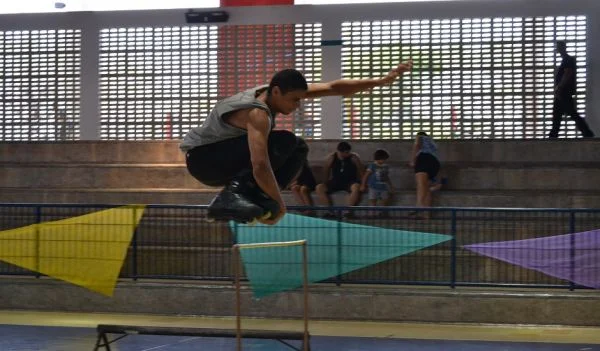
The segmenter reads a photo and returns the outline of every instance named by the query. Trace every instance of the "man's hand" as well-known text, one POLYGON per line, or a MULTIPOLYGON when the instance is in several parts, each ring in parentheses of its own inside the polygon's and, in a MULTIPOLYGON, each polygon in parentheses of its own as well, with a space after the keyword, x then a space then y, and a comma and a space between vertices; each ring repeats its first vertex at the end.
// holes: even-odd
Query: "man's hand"
POLYGON ((393 83, 396 79, 406 72, 408 72, 412 70, 413 63, 412 59, 411 59, 406 62, 400 64, 389 72, 385 77, 381 78, 381 84, 384 85, 393 83))
POLYGON ((260 223, 268 225, 273 225, 280 221, 287 212, 287 208, 286 208, 285 204, 280 203, 279 206, 280 207, 278 215, 276 217, 268 218, 270 219, 259 220, 260 223))

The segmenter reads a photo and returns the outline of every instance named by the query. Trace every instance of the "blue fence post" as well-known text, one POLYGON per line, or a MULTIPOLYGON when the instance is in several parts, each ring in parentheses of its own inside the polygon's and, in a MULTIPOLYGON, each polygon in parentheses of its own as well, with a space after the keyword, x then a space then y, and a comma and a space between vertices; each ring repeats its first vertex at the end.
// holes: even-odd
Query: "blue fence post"
POLYGON ((36 248, 35 263, 36 278, 42 277, 41 276, 40 272, 39 274, 40 268, 40 230, 39 226, 42 220, 42 211, 41 206, 37 205, 35 208, 36 223, 35 236, 35 246, 36 248))
POLYGON ((569 223, 570 239, 570 269, 569 290, 572 291, 575 289, 575 284, 573 280, 575 276, 575 256, 576 252, 575 247, 575 212, 571 210, 570 215, 569 223))
POLYGON ((134 207, 132 213, 133 236, 132 241, 132 278, 135 282, 138 278, 138 240, 137 242, 138 232, 136 222, 137 209, 138 208, 134 207))
POLYGON ((450 263, 451 269, 451 277, 450 286, 453 290, 456 285, 456 258, 457 242, 456 238, 457 232, 456 214, 456 210, 452 208, 451 213, 451 237, 452 235, 451 244, 451 253, 450 257, 451 261, 450 263))
POLYGON ((337 228, 336 232, 337 236, 337 266, 336 285, 341 287, 342 277, 341 279, 342 271, 342 217, 343 211, 339 209, 336 210, 337 224, 337 228))
POLYGON ((236 222, 233 223, 234 229, 233 234, 231 237, 232 241, 231 246, 232 247, 237 244, 238 244, 238 240, 237 236, 238 230, 238 223, 236 222))
MULTIPOLYGON (((231 278, 234 284, 235 284, 234 278, 235 278, 233 273, 236 269, 240 269, 240 267, 235 265, 243 265, 242 261, 241 252, 239 252, 239 256, 236 260, 236 257, 232 257, 234 256, 234 248, 233 250, 234 245, 238 244, 239 243, 237 234, 238 232, 238 223, 234 221, 233 226, 234 229, 231 238, 232 242, 230 246, 231 249, 229 251, 231 255, 232 255, 230 261, 232 264, 230 271, 231 278)), ((241 279, 241 275, 240 273, 240 277, 241 279)))

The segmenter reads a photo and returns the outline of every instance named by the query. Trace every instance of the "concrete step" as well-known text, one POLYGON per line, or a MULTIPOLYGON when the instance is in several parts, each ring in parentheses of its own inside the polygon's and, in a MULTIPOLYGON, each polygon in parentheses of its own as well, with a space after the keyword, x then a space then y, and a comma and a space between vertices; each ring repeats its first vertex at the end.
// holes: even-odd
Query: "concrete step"
MULTIPOLYGON (((229 280, 232 276, 231 259, 231 248, 219 247, 162 246, 140 245, 135 252, 130 249, 123 265, 120 276, 124 278, 130 277, 151 278, 167 277, 174 278, 186 278, 216 280, 221 279, 229 280)), ((451 258, 448 243, 440 245, 379 263, 341 275, 341 281, 390 283, 413 282, 449 282, 451 278, 451 258)), ((462 249, 458 249, 455 256, 457 281, 471 283, 554 284, 562 284, 561 280, 497 260, 478 255, 462 249)), ((27 274, 27 270, 0 261, 0 273, 27 274)), ((337 261, 321 263, 337 267, 337 261)))
MULTIPOLYGON (((216 280, 221 279, 231 279, 231 248, 174 246, 138 246, 135 256, 131 249, 125 260, 120 276, 124 278, 130 277, 151 278, 168 277, 216 280)), ((451 278, 451 259, 449 250, 443 248, 442 244, 436 249, 427 249, 376 264, 341 275, 342 281, 391 283, 414 282, 449 282, 451 278)), ((514 265, 459 249, 455 255, 457 281, 471 283, 542 284, 562 284, 561 280, 514 265)), ((27 270, 0 261, 0 273, 27 274, 27 270)), ((324 263, 337 267, 337 262, 324 263)))
POLYGON ((500 166, 487 166, 479 167, 469 166, 464 168, 451 166, 446 171, 449 189, 472 190, 488 189, 503 190, 550 190, 554 189, 569 190, 594 190, 598 189, 597 181, 600 177, 600 167, 589 168, 585 167, 567 167, 529 166, 511 168, 500 166))
MULTIPOLYGON (((123 188, 128 189, 151 188, 180 189, 215 189, 199 182, 188 173, 185 165, 169 164, 29 164, 22 165, 12 164, 4 164, 0 177, 0 188, 25 188, 29 189, 50 188, 87 188, 104 189, 123 188)), ((517 165, 508 163, 493 165, 487 164, 452 164, 445 167, 441 176, 448 178, 445 189, 468 190, 544 190, 594 190, 598 189, 597 181, 600 177, 600 164, 559 166, 541 165, 517 165)), ((398 190, 415 189, 414 171, 405 165, 393 164, 390 168, 391 181, 398 190)), ((314 166, 314 172, 318 181, 324 181, 322 166, 314 166)))
MULTIPOLYGON (((497 324, 508 323, 513 331, 534 341, 540 339, 536 330, 543 330, 544 334, 553 333, 560 337, 565 333, 574 334, 573 340, 580 335, 592 335, 593 331, 546 327, 531 329, 528 325, 584 326, 597 327, 600 323, 600 297, 595 291, 579 289, 572 291, 564 289, 486 288, 460 287, 453 289, 448 287, 359 285, 312 284, 310 291, 310 308, 309 313, 311 320, 376 321, 407 321, 423 323, 434 323, 433 329, 442 323, 490 324, 489 329, 503 328, 497 324)), ((0 285, 0 295, 12 297, 0 300, 0 308, 7 310, 24 310, 31 315, 39 311, 47 311, 103 313, 131 313, 157 315, 188 315, 226 317, 235 316, 235 292, 230 282, 190 282, 139 280, 123 280, 118 284, 114 298, 108 298, 76 286, 52 279, 34 279, 18 277, 11 277, 9 282, 0 285)), ((290 319, 301 320, 303 315, 301 290, 291 291, 258 299, 253 299, 251 290, 245 287, 242 291, 243 317, 290 319)), ((417 327, 423 330, 431 327, 422 323, 417 327)), ((445 326, 445 331, 449 332, 453 326, 445 326)), ((408 328, 399 324, 393 328, 408 328)))
MULTIPOLYGON (((191 247, 139 246, 135 255, 131 249, 126 258, 120 274, 121 277, 157 278, 162 277, 216 280, 221 279, 231 279, 231 253, 230 248, 191 247)), ((391 283, 414 282, 449 282, 451 278, 451 258, 448 251, 436 250, 421 250, 416 253, 389 260, 341 275, 342 281, 391 283)), ((474 283, 549 284, 561 284, 561 280, 517 266, 462 250, 458 250, 455 259, 457 271, 456 280, 462 282, 474 283)), ((28 274, 27 270, 0 261, 0 271, 4 274, 28 274)), ((337 267, 336 262, 325 263, 337 267)))
POLYGON ((99 189, 122 188, 188 188, 195 189, 210 188, 200 183, 191 176, 184 165, 162 164, 146 164, 142 165, 126 164, 29 164, 25 165, 5 164, 0 177, 1 187, 38 189, 43 188, 95 188, 99 189))
MULTIPOLYGON (((53 162, 68 163, 185 163, 184 154, 178 149, 179 141, 83 141, 61 142, 8 142, 0 143, 0 163, 10 162, 27 163, 53 162)), ((446 163, 455 162, 513 162, 517 161, 533 163, 542 162, 600 162, 600 155, 597 151, 600 146, 600 138, 594 139, 552 140, 441 140, 437 142, 442 160, 446 163)), ((378 148, 385 148, 390 152, 392 161, 406 163, 410 156, 412 141, 378 140, 357 140, 351 142, 353 149, 366 161, 371 160, 373 152, 378 148)), ((308 140, 310 149, 309 160, 316 162, 322 161, 328 154, 334 151, 339 140, 308 140)))
MULTIPOLYGON (((530 164, 550 162, 556 163, 565 162, 600 162, 600 155, 597 151, 600 144, 600 138, 594 139, 554 140, 442 140, 436 141, 442 163, 465 162, 488 162, 492 163, 499 162, 526 162, 530 164)), ((408 141, 380 140, 352 140, 351 143, 353 151, 358 153, 363 160, 371 160, 375 149, 384 148, 390 153, 390 160, 405 163, 411 158, 412 142, 408 141)), ((335 150, 338 140, 319 140, 309 142, 310 149, 309 160, 314 161, 319 161, 335 150)))
MULTIPOLYGON (((66 203, 89 204, 178 204, 201 205, 208 204, 217 193, 218 189, 166 189, 162 188, 142 189, 100 189, 78 188, 69 189, 51 188, 38 189, 16 188, 0 188, 0 203, 66 203)), ((546 190, 443 190, 436 193, 433 198, 434 206, 443 207, 468 207, 571 208, 600 208, 600 191, 546 190)), ((415 206, 415 190, 406 190, 397 192, 394 196, 392 204, 398 206, 415 206)), ((334 203, 341 206, 346 205, 346 194, 338 193, 333 196, 334 203)), ((287 204, 296 204, 291 192, 287 191, 282 194, 287 204)), ((361 205, 367 205, 366 196, 362 197, 361 205)), ((318 203, 317 195, 313 194, 313 199, 318 203)))
POLYGON ((124 164, 149 163, 185 163, 185 157, 178 147, 179 142, 174 141, 70 141, 63 142, 10 142, 0 143, 0 163, 71 163, 83 164, 88 163, 120 163, 124 164))
MULTIPOLYGON (((232 260, 230 248, 175 246, 138 246, 135 256, 132 249, 128 251, 120 276, 124 278, 130 277, 153 278, 163 277, 203 279, 215 280, 232 278, 232 260)), ((451 256, 446 244, 441 244, 432 249, 427 249, 392 259, 341 275, 341 281, 354 281, 390 283, 413 282, 449 282, 451 278, 451 256)), ((561 284, 561 280, 507 263, 459 249, 455 255, 457 281, 470 283, 561 284)), ((0 261, 0 273, 27 274, 26 270, 0 261)), ((326 265, 331 264, 333 269, 338 266, 336 261, 321 263, 326 265)))
MULTIPOLYGON (((138 276, 147 277, 158 277, 162 276, 202 278, 209 279, 230 278, 232 273, 231 264, 231 249, 176 247, 157 247, 145 246, 138 249, 136 267, 138 276)), ((451 278, 451 258, 447 250, 442 250, 441 245, 438 249, 422 250, 415 253, 389 260, 348 273, 341 276, 341 280, 364 281, 379 281, 383 283, 404 282, 449 282, 451 278)), ((561 284, 562 281, 549 276, 500 261, 471 253, 464 250, 459 250, 456 255, 457 281, 466 282, 489 282, 521 284, 561 284)), ((121 277, 131 277, 134 271, 132 253, 130 252, 121 272, 121 277)), ((337 262, 329 262, 333 266, 337 266, 337 262)))
MULTIPOLYGON (((438 177, 447 179, 447 184, 443 185, 445 189, 458 190, 550 190, 558 189, 565 190, 595 190, 599 188, 596 179, 600 179, 600 163, 535 163, 529 164, 525 162, 500 162, 496 163, 482 162, 456 162, 444 165, 438 177)), ((416 189, 414 170, 406 164, 390 163, 390 175, 392 183, 399 190, 416 189)), ((322 162, 311 164, 315 176, 318 182, 323 182, 325 178, 322 162)))

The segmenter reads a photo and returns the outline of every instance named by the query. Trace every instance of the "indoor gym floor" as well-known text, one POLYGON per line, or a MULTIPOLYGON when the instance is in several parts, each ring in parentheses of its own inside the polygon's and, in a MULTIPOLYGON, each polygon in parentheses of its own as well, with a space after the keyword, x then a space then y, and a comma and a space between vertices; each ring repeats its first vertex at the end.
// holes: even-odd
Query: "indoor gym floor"
MULTIPOLYGON (((479 350, 484 351, 600 351, 600 328, 544 326, 504 326, 494 325, 356 322, 310 321, 312 350, 343 351, 365 350, 372 351, 474 351, 479 350)), ((231 328, 235 320, 228 318, 180 317, 150 315, 5 311, 0 311, 0 351, 70 351, 93 350, 96 340, 96 324, 119 324, 153 326, 231 328)), ((235 350, 235 339, 164 336, 131 335, 111 345, 113 351, 148 351, 235 350)), ((244 328, 301 331, 302 325, 300 321, 278 320, 244 319, 244 328)), ((260 350, 271 351, 292 349, 274 340, 244 340, 244 350, 260 350)))

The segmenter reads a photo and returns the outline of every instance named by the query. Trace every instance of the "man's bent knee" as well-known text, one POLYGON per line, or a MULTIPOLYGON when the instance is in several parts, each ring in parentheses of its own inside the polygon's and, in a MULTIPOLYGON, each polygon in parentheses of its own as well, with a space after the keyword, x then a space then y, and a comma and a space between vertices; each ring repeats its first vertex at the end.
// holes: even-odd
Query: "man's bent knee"
POLYGON ((318 184, 316 188, 316 191, 319 193, 326 193, 327 191, 328 190, 326 185, 324 184, 318 184))
POLYGON ((297 136, 293 133, 289 131, 285 130, 277 130, 271 132, 269 138, 269 143, 275 143, 279 146, 285 147, 288 146, 295 146, 297 142, 297 136))

